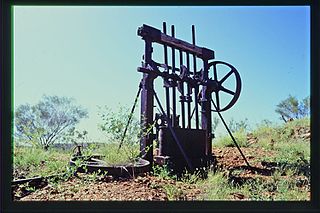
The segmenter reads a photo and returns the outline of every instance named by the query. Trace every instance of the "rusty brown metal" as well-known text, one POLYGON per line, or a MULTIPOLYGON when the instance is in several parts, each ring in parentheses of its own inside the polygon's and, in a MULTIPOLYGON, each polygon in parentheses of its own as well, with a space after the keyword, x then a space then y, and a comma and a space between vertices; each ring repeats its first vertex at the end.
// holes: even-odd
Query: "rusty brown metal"
MULTIPOLYGON (((166 111, 167 115, 170 115, 170 93, 169 88, 168 86, 164 86, 165 88, 166 104, 166 111)), ((163 46, 164 48, 164 65, 168 67, 168 52, 167 45, 164 44, 163 46)), ((167 32, 166 22, 163 22, 163 33, 166 34, 167 32)), ((169 73, 169 69, 167 69, 166 72, 169 73)), ((165 78, 164 81, 166 81, 165 78)))
POLYGON ((90 157, 84 160, 83 161, 83 156, 73 156, 70 160, 70 165, 73 166, 77 166, 79 167, 77 167, 76 171, 82 173, 98 173, 103 174, 106 172, 107 175, 110 175, 118 177, 134 177, 140 174, 145 173, 150 171, 150 162, 146 160, 140 158, 135 162, 122 165, 107 165, 106 162, 98 158, 90 157), (81 165, 78 166, 77 164, 76 162, 77 160, 81 160, 81 165))
POLYGON ((206 58, 207 60, 214 59, 214 51, 211 50, 206 48, 196 46, 182 40, 174 38, 174 37, 166 35, 159 30, 153 27, 144 24, 144 25, 138 28, 138 35, 142 37, 148 38, 153 42, 169 46, 169 47, 173 47, 176 49, 181 50, 185 52, 189 52, 190 54, 194 54, 198 57, 202 58, 206 58))
POLYGON ((156 135, 151 130, 150 134, 143 136, 140 144, 141 156, 146 160, 153 162, 154 158, 159 162, 165 162, 169 161, 175 164, 175 169, 180 170, 188 166, 191 170, 201 166, 206 165, 212 161, 212 140, 213 136, 211 124, 212 112, 217 109, 211 109, 212 92, 216 94, 216 100, 218 107, 218 111, 228 109, 233 106, 239 97, 241 88, 241 81, 240 76, 236 69, 231 65, 220 61, 212 61, 215 57, 215 52, 207 48, 197 46, 195 36, 195 26, 192 25, 192 43, 176 38, 175 27, 171 25, 171 37, 167 33, 166 24, 164 21, 163 26, 163 32, 153 27, 144 24, 139 28, 137 33, 145 42, 144 64, 136 69, 143 74, 142 82, 141 105, 141 124, 143 128, 148 128, 154 121, 154 98, 156 98, 157 103, 161 110, 161 116, 156 116, 163 119, 160 125, 156 126, 156 135), (154 80, 158 77, 162 77, 165 90, 165 110, 163 109, 154 89, 154 80), (163 45, 164 51, 164 62, 159 62, 152 60, 152 43, 163 45), (233 96, 231 102, 224 107, 220 107, 219 92, 223 92, 233 96), (235 76, 237 86, 235 92, 223 86, 223 82, 231 76, 235 76), (232 70, 220 80, 217 76, 217 64, 225 65, 232 70), (160 155, 153 156, 152 147, 152 143, 157 134, 160 148, 160 155), (177 101, 180 101, 181 115, 177 115, 177 101), (201 59, 203 66, 198 70, 197 60, 201 59), (214 68, 213 69, 214 80, 209 76, 210 68, 214 68), (176 62, 176 53, 178 52, 179 62, 176 62), (195 115, 195 126, 192 122, 193 115, 195 115), (191 107, 193 103, 194 109, 191 114, 191 107), (160 71, 160 67, 165 68, 165 71, 160 71), (190 55, 192 58, 193 67, 191 65, 190 55), (199 112, 201 117, 201 124, 199 121, 199 112), (171 56, 171 63, 169 64, 168 60, 171 56), (147 147, 150 147, 149 151, 145 151, 147 147), (171 48, 170 53, 167 47, 171 48))
MULTIPOLYGON (((153 122, 153 104, 154 106, 153 96, 154 80, 156 76, 152 73, 144 73, 141 83, 142 88, 141 93, 141 126, 144 132, 148 129, 153 122)), ((153 161, 153 138, 148 135, 149 137, 143 136, 140 141, 140 153, 142 157, 150 162, 150 169, 153 161)), ((145 60, 145 64, 152 66, 152 42, 150 38, 145 38, 145 54, 144 56, 145 60)), ((155 66, 150 68, 155 69, 155 66)))
MULTIPOLYGON (((194 108, 196 124, 196 129, 199 129, 199 122, 198 105, 198 98, 197 98, 199 91, 199 86, 197 85, 195 85, 194 93, 195 109, 194 108)), ((198 75, 197 74, 197 63, 196 59, 197 59, 195 54, 193 54, 193 64, 194 76, 198 75)), ((196 45, 195 28, 194 24, 193 26, 192 24, 192 44, 195 45, 196 45)), ((192 118, 192 115, 191 116, 192 118)))

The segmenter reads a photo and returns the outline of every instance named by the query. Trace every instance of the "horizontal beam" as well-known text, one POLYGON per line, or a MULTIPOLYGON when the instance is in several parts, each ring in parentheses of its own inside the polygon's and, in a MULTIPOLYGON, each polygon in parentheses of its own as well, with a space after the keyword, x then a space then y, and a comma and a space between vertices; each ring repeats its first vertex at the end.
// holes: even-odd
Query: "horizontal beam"
POLYGON ((165 34, 160 31, 160 30, 145 24, 138 28, 138 30, 137 34, 143 38, 144 39, 148 39, 154 42, 172 47, 179 50, 194 54, 198 57, 207 60, 214 59, 214 51, 203 47, 199 47, 197 46, 184 41, 165 34))
POLYGON ((175 81, 186 82, 190 84, 192 88, 198 85, 207 86, 210 91, 212 92, 221 90, 222 87, 219 85, 217 81, 213 80, 200 80, 189 77, 180 78, 180 76, 176 74, 172 73, 171 74, 167 72, 162 72, 158 70, 154 70, 143 67, 138 67, 137 70, 139 72, 150 74, 155 76, 156 77, 160 76, 161 77, 164 79, 171 79, 175 81))

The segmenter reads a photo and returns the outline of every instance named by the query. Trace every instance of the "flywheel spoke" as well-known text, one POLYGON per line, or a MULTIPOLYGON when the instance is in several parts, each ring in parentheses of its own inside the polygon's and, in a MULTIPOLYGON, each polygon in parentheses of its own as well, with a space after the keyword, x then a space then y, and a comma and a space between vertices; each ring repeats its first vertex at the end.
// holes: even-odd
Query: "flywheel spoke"
POLYGON ((213 67, 213 70, 209 69, 214 72, 210 75, 215 79, 210 78, 210 79, 207 84, 211 86, 210 88, 212 93, 211 94, 214 92, 216 97, 215 99, 216 109, 211 110, 221 112, 226 110, 233 106, 238 99, 240 94, 241 88, 241 81, 240 76, 237 70, 232 65, 222 61, 214 61, 209 63, 209 67, 213 67), (230 68, 226 70, 226 75, 224 75, 219 81, 218 78, 218 66, 222 65, 225 67, 230 68), (222 99, 222 105, 220 105, 220 96, 218 96, 222 94, 224 96, 232 96, 230 101, 228 102, 230 103, 224 103, 226 99, 222 99), (235 82, 235 89, 229 88, 231 89, 225 87, 231 87, 227 85, 227 80, 233 78, 231 79, 236 81, 235 82), (223 84, 226 84, 225 86, 224 88, 223 84), (218 92, 224 92, 222 93, 218 94, 220 93, 218 92))
POLYGON ((231 70, 227 75, 222 78, 219 82, 221 85, 233 72, 233 70, 231 70))
POLYGON ((223 87, 221 87, 221 91, 223 91, 229 94, 234 95, 235 95, 235 92, 232 91, 223 87))
MULTIPOLYGON (((219 91, 217 91, 216 93, 215 91, 216 97, 217 109, 220 110, 220 104, 219 95, 219 91)), ((212 100, 212 97, 211 98, 212 100)))

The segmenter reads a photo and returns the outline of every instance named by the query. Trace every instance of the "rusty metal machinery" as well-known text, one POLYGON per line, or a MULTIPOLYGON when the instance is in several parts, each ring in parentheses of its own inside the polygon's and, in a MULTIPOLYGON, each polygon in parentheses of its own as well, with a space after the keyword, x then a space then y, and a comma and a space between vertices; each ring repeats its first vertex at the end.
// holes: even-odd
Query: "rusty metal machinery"
POLYGON ((195 28, 193 24, 192 29, 192 43, 175 38, 175 29, 173 25, 171 27, 171 35, 167 35, 167 29, 166 24, 164 21, 162 31, 153 27, 144 24, 138 28, 137 34, 145 41, 145 47, 142 66, 136 70, 144 74, 140 83, 141 97, 141 124, 144 129, 147 129, 155 123, 156 129, 156 135, 152 131, 142 136, 140 143, 140 151, 142 157, 152 163, 155 159, 155 163, 161 163, 168 162, 172 164, 173 169, 179 172, 185 169, 192 171, 198 168, 208 166, 213 161, 212 148, 212 139, 214 135, 212 132, 212 112, 221 112, 229 109, 235 104, 239 97, 241 89, 241 79, 237 69, 230 64, 220 61, 212 61, 215 57, 215 52, 207 48, 197 46, 195 42, 195 28), (155 89, 154 83, 157 78, 161 78, 163 81, 165 103, 163 107, 155 89), (163 62, 153 60, 153 44, 161 45, 163 48, 163 62), (157 155, 153 157, 153 142, 156 138, 159 143, 159 151, 157 155), (221 104, 220 96, 223 94, 230 96, 227 103, 221 104), (234 89, 228 88, 224 83, 233 78, 234 89), (155 113, 154 107, 155 103, 160 109, 160 113, 155 113), (220 69, 223 69, 224 75, 220 74, 220 69))
MULTIPOLYGON (((154 162, 158 164, 167 164, 178 174, 186 170, 191 171, 210 166, 214 160, 211 143, 214 136, 212 132, 212 112, 216 112, 221 120, 249 168, 250 166, 223 119, 221 112, 229 109, 235 104, 239 97, 241 89, 241 78, 236 68, 230 64, 220 61, 213 61, 215 57, 214 51, 206 48, 197 46, 195 42, 195 27, 192 25, 192 44, 182 40, 175 38, 175 28, 171 25, 171 36, 167 35, 166 23, 163 22, 163 32, 146 24, 138 28, 138 34, 145 42, 144 62, 137 70, 143 74, 135 100, 119 147, 120 149, 139 97, 141 97, 141 126, 145 131, 141 138, 140 145, 140 157, 133 162, 129 162, 124 165, 109 165, 101 159, 101 155, 84 156, 81 151, 82 146, 74 147, 77 152, 72 155, 69 164, 73 166, 78 166, 76 172, 105 172, 109 175, 131 177, 150 171, 154 162), (165 108, 163 106, 153 84, 157 78, 163 80, 165 108), (163 46, 163 59, 161 63, 152 59, 154 43, 163 46), (154 149, 153 144, 154 140, 158 141, 158 153, 153 157, 154 149), (221 97, 224 93, 230 97, 225 104, 221 104, 221 97), (233 89, 230 89, 226 82, 233 79, 233 89), (154 106, 158 107, 159 113, 155 113, 154 106), (220 73, 222 67, 224 74, 220 73)), ((12 181, 13 185, 27 183, 38 184, 49 178, 64 176, 66 173, 43 177, 39 177, 12 181)))

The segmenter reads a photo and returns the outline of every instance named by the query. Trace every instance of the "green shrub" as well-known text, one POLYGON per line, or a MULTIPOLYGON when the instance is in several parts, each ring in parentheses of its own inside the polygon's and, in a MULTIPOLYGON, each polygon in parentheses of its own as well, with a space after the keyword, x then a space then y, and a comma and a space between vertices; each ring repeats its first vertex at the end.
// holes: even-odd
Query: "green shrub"
POLYGON ((177 176, 172 174, 172 170, 171 172, 169 168, 167 165, 162 166, 156 165, 154 165, 152 169, 152 173, 153 175, 158 177, 162 179, 172 179, 176 180, 177 178, 177 176))
POLYGON ((104 108, 100 108, 99 116, 101 117, 102 122, 99 126, 99 128, 105 135, 108 141, 112 143, 120 143, 123 138, 123 144, 135 144, 139 142, 141 132, 140 129, 140 121, 136 117, 132 116, 131 120, 130 125, 128 125, 126 134, 124 138, 123 137, 124 131, 130 116, 130 110, 128 107, 119 105, 118 110, 113 112, 112 109, 106 106, 104 108))
POLYGON ((138 144, 124 144, 120 150, 118 149, 119 145, 120 144, 114 143, 108 143, 99 148, 99 153, 100 153, 104 155, 103 160, 109 165, 123 165, 132 162, 134 162, 137 158, 140 152, 138 144))
POLYGON ((169 184, 167 184, 163 186, 163 188, 166 193, 167 197, 169 201, 180 200, 184 200, 184 194, 183 190, 178 188, 177 186, 169 184))
MULTIPOLYGON (((119 105, 118 110, 114 112, 110 108, 106 107, 99 113, 103 123, 99 125, 100 130, 104 133, 108 142, 106 144, 101 150, 103 155, 105 155, 104 159, 107 163, 112 164, 121 164, 134 162, 140 155, 140 141, 141 137, 150 133, 153 129, 154 125, 150 125, 147 129, 141 129, 139 120, 131 114, 129 108, 124 106, 119 105), (130 122, 128 126, 127 125, 130 116, 131 118, 130 122), (125 136, 124 134, 126 127, 127 129, 125 136)), ((147 152, 150 147, 146 147, 145 152, 147 152)))

